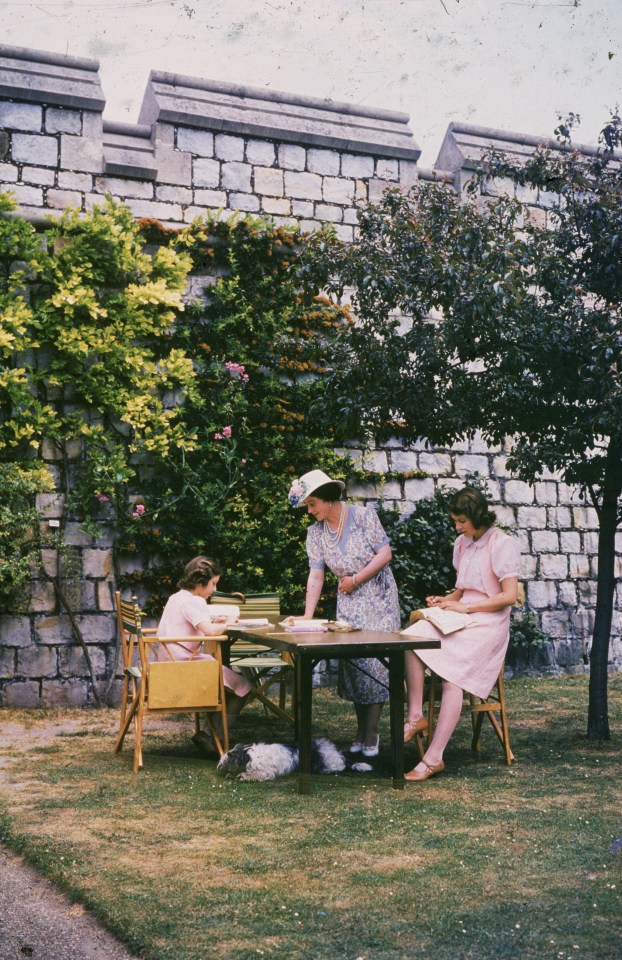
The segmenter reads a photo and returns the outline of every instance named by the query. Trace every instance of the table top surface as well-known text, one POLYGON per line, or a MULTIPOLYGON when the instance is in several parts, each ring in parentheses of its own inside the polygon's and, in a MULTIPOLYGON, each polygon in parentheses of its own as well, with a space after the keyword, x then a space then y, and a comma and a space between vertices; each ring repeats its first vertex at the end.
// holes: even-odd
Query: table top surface
POLYGON ((241 622, 227 627, 227 633, 236 638, 248 637, 281 650, 292 652, 311 653, 322 650, 340 654, 348 651, 359 652, 366 651, 373 657, 375 649, 379 654, 409 650, 439 648, 441 644, 439 640, 409 636, 396 631, 391 632, 363 629, 357 631, 345 632, 330 631, 290 632, 279 626, 255 627, 244 627, 241 622))

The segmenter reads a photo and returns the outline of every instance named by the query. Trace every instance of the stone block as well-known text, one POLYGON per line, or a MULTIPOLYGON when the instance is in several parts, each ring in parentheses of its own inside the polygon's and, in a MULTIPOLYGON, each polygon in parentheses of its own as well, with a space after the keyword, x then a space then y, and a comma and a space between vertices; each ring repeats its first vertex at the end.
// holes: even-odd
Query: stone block
POLYGON ((41 552, 41 559, 43 568, 46 574, 51 577, 56 577, 58 572, 58 552, 53 549, 43 549, 41 552))
POLYGON ((214 155, 218 158, 225 161, 242 161, 244 157, 244 139, 240 137, 223 134, 219 134, 215 136, 214 155))
POLYGON ((48 107, 45 116, 45 129, 48 134, 65 133, 80 135, 82 128, 82 119, 80 111, 48 107))
POLYGON ((53 185, 55 180, 55 170, 49 168, 27 167, 23 167, 22 172, 21 180, 25 183, 47 186, 53 185))
MULTIPOLYGON (((80 678, 89 677, 90 674, 82 646, 76 645, 62 648, 59 652, 59 669, 61 676, 69 678, 80 678)), ((89 648, 89 655, 95 677, 105 675, 106 659, 104 651, 98 648, 89 648)))
POLYGON ((577 584, 579 595, 579 601, 580 605, 590 608, 594 608, 596 601, 597 586, 595 581, 589 580, 580 580, 577 584))
POLYGON ((319 229, 320 229, 321 225, 319 221, 307 220, 301 220, 298 225, 300 230, 304 233, 311 233, 319 229))
POLYGON ((179 127, 177 131, 177 146, 179 150, 185 152, 201 157, 212 157, 214 152, 214 137, 212 133, 208 131, 198 130, 193 128, 179 127))
POLYGON ((330 203, 335 203, 351 205, 353 201, 355 185, 353 180, 341 178, 325 177, 323 181, 323 199, 330 203))
POLYGON ((581 550, 581 537, 578 532, 570 531, 562 531, 560 535, 560 547, 562 552, 566 554, 578 554, 581 550))
POLYGON ((416 452, 409 450, 393 450, 391 453, 391 470, 395 472, 410 472, 419 470, 419 456, 416 452))
POLYGON ((568 606, 575 607, 577 602, 577 592, 575 583, 572 581, 567 581, 559 583, 559 594, 560 602, 568 606))
POLYGON ((373 157, 351 154, 343 154, 341 158, 341 173, 343 177, 368 179, 374 176, 374 161, 373 157))
POLYGON ((43 191, 41 187, 27 186, 23 186, 19 184, 12 184, 10 189, 15 199, 19 205, 26 206, 43 207, 43 191))
POLYGON ((506 480, 504 493, 506 502, 510 504, 534 504, 534 488, 529 484, 519 480, 506 480))
POLYGON ((255 140, 250 139, 246 145, 246 162, 254 165, 270 167, 275 163, 276 156, 275 145, 269 141, 255 140))
POLYGON ((136 217, 145 217, 158 219, 165 222, 181 222, 182 218, 182 208, 180 204, 166 203, 128 198, 124 201, 136 217))
POLYGON ((92 535, 84 530, 79 523, 72 521, 68 521, 65 527, 64 534, 64 540, 67 545, 76 547, 93 545, 94 539, 92 535))
POLYGON ((535 500, 539 505, 552 506, 556 506, 558 502, 558 496, 557 483, 550 481, 538 482, 534 483, 535 500))
POLYGON ((42 128, 43 120, 43 110, 42 106, 28 103, 3 101, 5 102, 0 102, 0 128, 16 130, 17 131, 40 132, 42 128))
POLYGON ((570 509, 566 507, 548 508, 547 511, 547 526, 550 528, 563 529, 571 526, 572 520, 570 509))
POLYGON ((105 614, 85 614, 77 617, 77 621, 86 643, 100 644, 104 644, 112 642, 116 635, 116 623, 115 618, 105 614))
POLYGON ((377 179, 369 179, 367 186, 369 203, 376 203, 381 201, 386 190, 397 187, 398 183, 393 183, 377 179))
POLYGON ((583 642, 581 638, 576 636, 568 636, 570 630, 569 615, 563 611, 543 612, 542 619, 542 628, 552 638, 560 638, 560 642, 556 643, 556 660, 559 667, 567 668, 581 662, 583 653, 583 642))
POLYGON ((61 518, 63 514, 65 500, 64 495, 57 493, 45 493, 36 495, 35 506, 40 518, 46 519, 51 518, 61 518))
POLYGON ((340 207, 317 203, 315 209, 315 217, 319 220, 336 223, 340 223, 342 219, 342 210, 340 207))
POLYGON ((25 616, 0 615, 0 645, 4 647, 25 647, 30 645, 32 641, 30 619, 25 616))
POLYGON ((494 449, 484 438, 478 430, 471 439, 468 440, 468 452, 472 454, 482 454, 487 455, 494 449))
POLYGON ((16 652, 16 648, 6 647, 0 646, 0 680, 12 680, 15 674, 16 652))
POLYGON ((193 200, 193 193, 191 188, 171 185, 169 186, 166 185, 162 186, 156 186, 156 200, 167 202, 172 202, 182 204, 191 204, 193 200))
POLYGON ((356 209, 348 208, 343 208, 343 222, 349 224, 354 225, 358 225, 358 215, 356 209))
POLYGON ((521 579, 526 580, 532 580, 536 578, 537 568, 537 558, 525 552, 521 551, 521 579))
POLYGON ((557 554, 540 554, 540 576, 545 579, 565 580, 568 576, 568 559, 565 555, 557 554))
POLYGON ((587 531, 583 533, 583 552, 587 554, 598 554, 598 533, 595 531, 587 531))
POLYGON ((419 469, 437 476, 442 475, 449 475, 452 471, 452 463, 451 456, 447 454, 423 452, 419 454, 419 469))
POLYGON ((112 581, 101 582, 101 581, 96 584, 97 609, 101 611, 113 611, 115 607, 111 589, 112 585, 112 581))
POLYGON ((59 190, 55 189, 48 189, 46 197, 47 206, 56 209, 81 209, 82 205, 82 194, 77 192, 59 190))
POLYGON ((95 190, 104 193, 109 193, 116 197, 121 198, 130 197, 151 200, 154 194, 154 187, 152 182, 148 182, 124 178, 104 176, 95 178, 95 190))
POLYGON ((61 170, 58 176, 58 186, 63 190, 79 190, 88 193, 93 189, 93 177, 88 173, 74 173, 69 170, 61 170))
POLYGON ((546 529, 546 508, 542 507, 518 507, 517 514, 517 524, 519 528, 530 529, 546 529))
POLYGON ((495 503, 494 507, 494 511, 497 517, 497 522, 502 526, 512 528, 516 525, 516 516, 513 508, 503 504, 495 503))
POLYGON ((37 643, 51 645, 61 645, 70 642, 72 635, 72 630, 71 625, 67 616, 64 614, 59 616, 39 617, 34 620, 34 630, 37 643))
MULTIPOLYGON (((102 173, 104 168, 102 130, 100 129, 99 135, 92 138, 88 135, 76 136, 69 134, 61 133, 61 154, 60 167, 66 170, 87 172, 96 175, 102 173)), ((86 127, 91 128, 93 124, 89 123, 86 127)))
POLYGON ((334 229, 335 233, 339 239, 346 243, 352 243, 354 238, 353 227, 342 224, 334 224, 334 229))
POLYGON ((540 610, 556 608, 558 601, 556 584, 552 581, 532 581, 526 584, 526 595, 529 606, 535 610, 540 610))
POLYGON ((333 176, 338 176, 340 171, 340 155, 337 151, 326 149, 309 148, 307 154, 307 170, 312 173, 323 174, 333 176))
POLYGON ((0 163, 0 183, 16 183, 18 176, 18 167, 7 163, 0 163))
POLYGON ((251 177, 253 169, 249 164, 234 162, 227 162, 222 164, 222 174, 221 176, 222 188, 247 193, 252 193, 251 181, 251 177))
POLYGON ((253 212, 258 212, 260 208, 260 202, 258 197, 253 194, 239 193, 231 193, 229 196, 229 209, 253 212))
POLYGON ((589 577, 590 571, 589 558, 582 554, 571 554, 568 556, 569 572, 569 576, 572 578, 580 578, 589 577))
POLYGON ((560 548, 559 535, 554 531, 545 531, 535 531, 532 533, 531 540, 533 550, 538 553, 557 553, 560 548))
POLYGON ((415 501, 432 498, 434 496, 435 488, 434 481, 430 478, 428 479, 407 479, 404 483, 404 499, 415 501))
POLYGON ((303 171, 306 165, 306 150, 302 147, 292 144, 286 143, 278 145, 278 158, 279 166, 286 170, 303 171))
POLYGON ((71 609, 75 611, 96 610, 95 591, 95 585, 92 581, 76 580, 65 580, 63 584, 63 589, 64 595, 71 609))
POLYGON ((157 182, 161 184, 174 184, 191 187, 192 183, 192 158, 190 154, 175 150, 171 147, 156 145, 157 182))
POLYGON ((597 513, 593 507, 572 507, 572 518, 574 527, 583 531, 590 530, 597 530, 599 526, 597 513))
POLYGON ((106 579, 110 576, 112 569, 112 559, 111 552, 107 550, 95 549, 85 549, 82 554, 83 562, 83 575, 88 578, 102 579, 106 579))
POLYGON ((498 456, 493 457, 492 466, 493 475, 500 478, 505 478, 508 476, 507 463, 507 455, 503 454, 498 456))
POLYGON ((300 200, 293 200, 291 211, 294 216, 304 218, 312 218, 314 214, 314 205, 312 202, 300 200))
POLYGON ((368 187, 368 183, 358 178, 355 182, 355 201, 359 206, 367 203, 369 195, 368 187))
POLYGON ((217 208, 226 206, 227 198, 225 191, 209 190, 194 190, 194 196, 195 204, 212 208, 217 208))
POLYGON ((19 651, 17 661, 17 674, 30 679, 34 678, 53 677, 57 675, 57 661, 56 648, 52 647, 44 647, 30 646, 19 651))
POLYGON ((29 612, 37 613, 38 612, 52 612, 55 608, 56 600, 53 585, 46 581, 33 581, 30 586, 30 599, 28 605, 29 612))
POLYGON ((419 177, 417 164, 415 162, 407 160, 399 160, 399 181, 402 189, 408 189, 418 182, 419 177))
POLYGON ((284 191, 284 175, 282 170, 259 167, 254 170, 254 188, 256 193, 276 197, 283 197, 284 191))
POLYGON ((262 200, 262 209, 266 214, 273 215, 289 216, 292 212, 291 207, 291 202, 287 199, 272 197, 264 197, 262 200))
POLYGON ((311 200, 323 200, 322 187, 322 179, 319 175, 305 172, 294 172, 286 171, 284 176, 285 188, 285 193, 287 197, 311 200))
MULTIPOLYGON (((218 187, 220 183, 220 176, 221 166, 220 162, 216 160, 199 158, 194 160, 193 169, 194 187, 209 187, 211 188, 218 187)), ((196 199, 196 190, 195 192, 195 201, 196 199)))
POLYGON ((79 707, 88 705, 89 682, 85 680, 51 680, 42 682, 41 689, 41 697, 40 702, 42 707, 51 707, 72 706, 79 707))
POLYGON ((7 707, 29 709, 41 706, 40 697, 40 686, 38 682, 28 681, 16 681, 5 686, 2 692, 2 706, 7 707))
POLYGON ((457 454, 455 458, 455 471, 458 476, 464 476, 468 474, 473 474, 477 473, 483 476, 488 476, 488 458, 482 455, 466 454, 457 454))
POLYGON ((400 173, 398 160, 394 159, 389 159, 379 158, 376 162, 376 170, 375 175, 378 180, 389 181, 395 182, 399 181, 400 173))
POLYGON ((562 482, 558 483, 559 501, 561 503, 579 506, 584 506, 586 503, 585 499, 581 497, 580 492, 578 487, 569 485, 562 482))

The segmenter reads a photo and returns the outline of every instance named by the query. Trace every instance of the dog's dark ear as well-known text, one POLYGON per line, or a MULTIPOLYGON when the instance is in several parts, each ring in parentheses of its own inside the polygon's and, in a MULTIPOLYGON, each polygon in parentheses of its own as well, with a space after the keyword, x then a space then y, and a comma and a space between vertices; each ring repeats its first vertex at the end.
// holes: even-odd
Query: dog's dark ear
POLYGON ((251 758, 250 751, 251 744, 236 744, 229 752, 230 757, 240 766, 245 766, 249 763, 251 758))

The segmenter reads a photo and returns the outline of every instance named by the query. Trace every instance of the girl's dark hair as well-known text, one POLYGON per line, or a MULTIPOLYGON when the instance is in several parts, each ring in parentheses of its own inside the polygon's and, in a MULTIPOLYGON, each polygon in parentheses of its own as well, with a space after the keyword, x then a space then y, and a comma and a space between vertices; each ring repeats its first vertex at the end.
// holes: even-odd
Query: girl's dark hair
POLYGON ((342 489, 340 485, 336 482, 331 481, 316 488, 309 496, 331 503, 339 501, 341 497, 342 489))
POLYGON ((489 508, 489 504, 483 493, 476 488, 465 487, 450 498, 449 507, 451 515, 462 515, 469 519, 475 528, 489 528, 496 522, 496 514, 489 508))
POLYGON ((193 590, 196 586, 207 584, 213 577, 221 575, 222 571, 218 561, 204 556, 199 556, 194 558, 187 564, 177 585, 179 589, 193 590))

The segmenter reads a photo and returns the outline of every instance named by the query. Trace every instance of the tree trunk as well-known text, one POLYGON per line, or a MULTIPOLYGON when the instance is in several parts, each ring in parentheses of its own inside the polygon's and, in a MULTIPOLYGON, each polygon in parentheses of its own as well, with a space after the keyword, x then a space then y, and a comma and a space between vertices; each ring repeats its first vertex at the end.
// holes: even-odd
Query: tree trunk
POLYGON ((615 584, 615 539, 618 517, 618 500, 622 491, 620 458, 621 449, 612 442, 608 451, 599 521, 597 598, 590 661, 590 676, 587 737, 591 740, 607 740, 611 738, 608 717, 608 664, 615 584))

